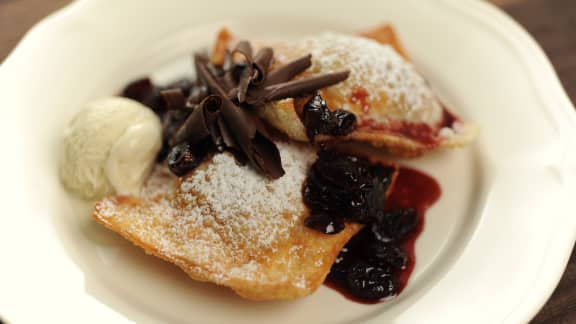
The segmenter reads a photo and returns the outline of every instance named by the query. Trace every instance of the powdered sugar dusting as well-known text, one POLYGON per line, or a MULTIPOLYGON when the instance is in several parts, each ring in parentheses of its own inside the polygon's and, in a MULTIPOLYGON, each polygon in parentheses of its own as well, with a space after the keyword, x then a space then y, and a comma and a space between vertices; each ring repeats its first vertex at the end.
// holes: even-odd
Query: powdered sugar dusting
POLYGON ((238 167, 232 156, 228 154, 217 154, 205 168, 197 171, 180 185, 180 192, 193 192, 197 195, 187 195, 187 204, 194 207, 186 217, 195 223, 210 223, 211 227, 216 229, 224 240, 228 242, 235 248, 249 251, 252 256, 257 255, 260 250, 271 247, 273 242, 287 239, 291 229, 286 227, 286 223, 294 223, 304 211, 304 206, 301 201, 301 194, 300 189, 305 178, 312 156, 309 151, 285 144, 279 144, 283 166, 286 172, 284 176, 276 180, 267 179, 258 174, 249 166, 238 167), (199 206, 208 209, 210 213, 199 212, 196 199, 200 200, 199 206))
MULTIPOLYGON (((354 90, 360 88, 366 91, 368 101, 380 103, 380 107, 375 107, 359 116, 363 119, 370 119, 378 121, 384 121, 382 111, 386 112, 386 118, 390 117, 413 122, 436 123, 442 118, 442 108, 432 91, 422 76, 417 72, 412 64, 406 60, 389 45, 379 43, 373 40, 361 37, 334 33, 326 33, 319 36, 303 39, 287 46, 278 45, 277 58, 282 62, 311 52, 313 64, 309 71, 313 74, 333 72, 349 69, 351 73, 347 80, 328 89, 342 97, 351 98, 354 90)), ((343 109, 351 109, 349 102, 342 102, 343 109)))
MULTIPOLYGON (((270 263, 269 255, 285 253, 280 250, 295 232, 302 232, 302 221, 305 216, 305 207, 302 201, 301 187, 306 177, 308 169, 316 157, 313 148, 277 142, 286 174, 278 180, 270 180, 257 173, 249 166, 238 166, 230 153, 218 154, 188 176, 179 180, 173 176, 164 168, 158 167, 138 198, 128 197, 109 197, 97 203, 96 212, 105 222, 122 222, 126 232, 136 237, 145 238, 146 244, 152 246, 178 264, 180 259, 192 260, 203 268, 186 269, 190 273, 197 273, 201 276, 209 272, 211 280, 221 284, 236 279, 257 282, 289 280, 285 273, 267 275, 261 266, 270 263)), ((278 258, 273 262, 280 263, 280 267, 296 267, 300 263, 297 252, 303 247, 295 246, 290 248, 285 258, 278 258)), ((304 290, 306 281, 298 278, 293 284, 304 290)), ((317 251, 320 258, 324 251, 317 251)))

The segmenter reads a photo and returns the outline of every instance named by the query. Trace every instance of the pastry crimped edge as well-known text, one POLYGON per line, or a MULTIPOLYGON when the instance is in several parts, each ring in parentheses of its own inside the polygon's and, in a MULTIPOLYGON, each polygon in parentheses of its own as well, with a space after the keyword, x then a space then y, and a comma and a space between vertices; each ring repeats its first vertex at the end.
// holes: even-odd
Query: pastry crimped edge
MULTIPOLYGON (((99 223, 109 229, 119 234, 139 248, 143 249, 145 253, 157 257, 175 265, 181 269, 192 279, 203 282, 210 282, 219 285, 229 287, 240 296, 247 299, 256 301, 273 300, 290 300, 300 298, 311 294, 321 286, 329 272, 318 272, 313 276, 307 278, 308 285, 302 289, 294 289, 293 285, 287 282, 281 282, 274 284, 260 283, 239 279, 220 280, 221 275, 206 267, 196 264, 190 260, 160 251, 155 247, 142 241, 139 237, 127 231, 121 226, 114 222, 110 222, 108 218, 100 216, 97 207, 92 216, 99 223)), ((359 232, 363 225, 349 223, 342 232, 338 234, 339 241, 338 244, 333 244, 332 249, 323 256, 325 264, 333 264, 337 256, 343 247, 355 234, 359 232)), ((326 235, 314 232, 313 235, 326 235)))
MULTIPOLYGON (((337 138, 338 141, 367 143, 376 148, 383 149, 388 153, 395 156, 409 158, 417 157, 431 150, 438 148, 457 148, 462 147, 473 141, 479 132, 479 128, 476 124, 468 123, 461 123, 457 133, 452 136, 440 138, 439 143, 434 145, 429 145, 404 137, 393 134, 366 131, 362 129, 353 131, 351 134, 337 138)), ((293 99, 286 99, 275 103, 273 107, 267 106, 259 112, 263 118, 275 128, 280 130, 293 140, 304 142, 308 142, 309 138, 307 137, 305 128, 300 118, 297 113, 297 108, 293 99), (290 128, 285 126, 290 124, 290 128)), ((334 141, 335 137, 319 135, 314 139, 318 142, 325 142, 334 141)))

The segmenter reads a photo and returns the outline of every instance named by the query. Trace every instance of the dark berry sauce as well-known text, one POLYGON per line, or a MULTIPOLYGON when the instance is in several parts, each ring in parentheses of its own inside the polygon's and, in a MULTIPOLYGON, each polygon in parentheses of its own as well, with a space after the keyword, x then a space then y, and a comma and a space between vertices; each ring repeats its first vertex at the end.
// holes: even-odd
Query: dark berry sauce
POLYGON ((409 257, 409 261, 405 269, 398 273, 398 279, 401 287, 400 291, 405 287, 412 272, 415 264, 414 246, 417 239, 424 228, 426 211, 441 197, 441 189, 437 181, 429 175, 411 168, 400 168, 398 177, 395 185, 387 202, 387 208, 393 209, 400 208, 412 208, 416 210, 418 220, 416 228, 400 242, 400 247, 409 257))
POLYGON ((312 166, 303 188, 303 194, 304 202, 310 210, 310 215, 305 222, 306 226, 326 234, 336 234, 343 230, 346 222, 354 222, 363 224, 380 223, 384 214, 387 191, 396 173, 396 167, 379 164, 372 164, 366 159, 329 150, 321 150, 318 154, 318 158, 312 166))
POLYGON ((351 300, 367 304, 374 304, 400 293, 405 287, 414 268, 415 262, 414 245, 424 226, 426 211, 440 198, 441 190, 437 182, 431 177, 414 169, 406 168, 400 168, 396 182, 386 202, 385 217, 390 222, 384 223, 387 227, 384 232, 376 228, 383 224, 369 224, 346 245, 340 253, 325 282, 326 285, 338 291, 351 300), (383 236, 375 233, 388 234, 383 236))
POLYGON ((340 109, 331 112, 324 99, 318 94, 315 94, 309 101, 304 104, 303 110, 301 118, 306 130, 309 139, 313 140, 315 135, 324 134, 324 135, 341 136, 347 135, 353 131, 357 122, 356 117, 353 113, 340 109))

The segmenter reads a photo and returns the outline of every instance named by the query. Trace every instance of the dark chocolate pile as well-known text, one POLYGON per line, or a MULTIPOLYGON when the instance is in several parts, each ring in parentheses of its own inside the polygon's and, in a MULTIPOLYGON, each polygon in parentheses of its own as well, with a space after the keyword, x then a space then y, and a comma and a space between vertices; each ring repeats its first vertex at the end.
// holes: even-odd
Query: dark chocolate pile
POLYGON ((175 174, 181 176, 199 165, 206 156, 212 152, 231 152, 240 164, 249 163, 262 174, 273 179, 281 177, 284 173, 279 152, 262 120, 257 116, 257 110, 272 101, 308 95, 312 94, 322 88, 341 82, 348 77, 349 71, 330 73, 294 80, 293 78, 311 66, 311 55, 304 56, 278 68, 271 70, 273 59, 273 49, 265 47, 254 54, 251 45, 245 41, 241 41, 226 57, 224 64, 214 65, 206 55, 198 53, 193 57, 197 77, 195 81, 184 80, 165 88, 156 87, 147 79, 138 80, 128 85, 123 92, 124 96, 137 100, 151 107, 162 118, 164 129, 164 148, 160 158, 168 157, 168 165, 175 174))

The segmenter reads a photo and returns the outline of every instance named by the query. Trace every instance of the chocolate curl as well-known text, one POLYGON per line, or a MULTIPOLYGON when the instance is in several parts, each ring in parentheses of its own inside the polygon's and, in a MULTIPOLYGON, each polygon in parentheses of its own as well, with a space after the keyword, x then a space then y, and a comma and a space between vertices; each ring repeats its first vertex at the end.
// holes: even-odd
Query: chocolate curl
POLYGON ((221 79, 220 77, 221 84, 224 89, 227 93, 231 91, 232 89, 236 89, 237 85, 236 81, 234 78, 233 74, 229 71, 227 71, 221 79))
POLYGON ((232 133, 222 117, 220 117, 217 121, 217 125, 218 127, 224 143, 227 148, 232 149, 239 151, 240 151, 240 149, 232 133))
MULTIPOLYGON (((263 89, 267 87, 275 84, 284 83, 293 79, 297 75, 303 72, 310 67, 312 63, 310 54, 302 57, 288 63, 276 69, 271 71, 265 78, 263 82, 257 86, 255 93, 262 93, 263 89)), ((229 98, 234 98, 238 96, 238 89, 236 88, 229 91, 229 98)), ((252 99, 253 103, 256 99, 252 99)))
MULTIPOLYGON (((229 132, 226 137, 233 138, 240 148, 242 152, 260 172, 271 178, 275 179, 283 175, 284 171, 282 168, 280 154, 274 143, 264 133, 257 130, 257 119, 253 114, 235 105, 226 95, 214 76, 210 72, 207 68, 207 62, 202 57, 198 57, 198 75, 207 85, 212 92, 218 94, 221 103, 219 106, 220 112, 220 116, 227 127, 220 127, 220 134, 227 131, 229 132)), ((210 95, 205 101, 209 98, 214 97, 210 95)))
POLYGON ((312 64, 311 59, 311 54, 302 57, 288 63, 270 72, 265 79, 264 83, 259 86, 265 87, 269 85, 274 84, 286 82, 292 79, 297 75, 303 72, 309 68, 312 64))
POLYGON ((145 102, 148 98, 154 95, 155 87, 150 78, 143 78, 132 82, 125 87, 122 92, 122 96, 141 102, 145 102))
POLYGON ((290 81, 270 86, 265 89, 268 93, 264 96, 266 101, 273 101, 287 98, 300 96, 304 94, 313 92, 338 83, 347 79, 349 75, 349 71, 341 71, 341 72, 329 73, 297 80, 290 81))
POLYGON ((250 113, 233 104, 228 98, 224 98, 221 108, 221 113, 225 123, 229 126, 231 133, 242 149, 247 154, 250 150, 250 142, 256 133, 254 118, 250 113))
POLYGON ((219 126, 215 123, 213 123, 210 128, 210 133, 212 141, 216 147, 217 151, 220 152, 224 152, 226 148, 222 135, 221 135, 219 126))
POLYGON ((251 82, 255 85, 257 85, 265 80, 268 74, 268 71, 273 61, 273 49, 269 47, 264 47, 258 51, 253 61, 253 66, 256 71, 257 72, 251 82))
POLYGON ((237 98, 240 103, 244 103, 246 99, 246 95, 254 74, 254 69, 252 65, 247 65, 249 66, 246 66, 242 73, 240 78, 239 81, 237 89, 237 98))
POLYGON ((164 101, 166 109, 169 110, 178 110, 186 108, 186 98, 183 92, 180 88, 174 88, 160 91, 161 96, 164 101))
POLYGON ((189 95, 192 88, 198 86, 188 78, 183 78, 169 84, 164 88, 167 89, 174 89, 176 88, 181 90, 184 96, 188 96, 189 95))
POLYGON ((159 90, 153 83, 150 78, 142 78, 128 84, 123 90, 121 95, 139 102, 146 106, 152 108, 155 112, 160 114, 164 112, 164 103, 159 94, 159 90))
POLYGON ((202 102, 188 117, 176 132, 169 142, 169 146, 174 146, 187 140, 191 145, 198 143, 207 137, 212 136, 213 128, 212 126, 216 121, 222 101, 218 96, 210 96, 205 99, 202 102))
MULTIPOLYGON (((206 63, 198 65, 198 76, 204 80, 211 91, 221 96, 221 102, 220 109, 223 117, 226 123, 232 129, 232 133, 242 148, 248 148, 248 142, 254 135, 256 131, 253 118, 248 112, 235 105, 231 100, 227 98, 226 94, 213 75, 208 70, 206 67, 206 63)), ((203 59, 201 57, 199 61, 203 59)))
POLYGON ((283 168, 279 151, 275 144, 261 133, 257 131, 256 135, 252 141, 253 149, 252 161, 261 172, 273 179, 277 179, 283 176, 285 172, 283 168))
POLYGON ((243 70, 239 79, 237 90, 237 95, 238 101, 242 103, 245 101, 246 93, 255 73, 254 68, 252 57, 252 48, 249 42, 245 41, 242 41, 237 44, 235 48, 231 54, 232 58, 235 54, 241 54, 246 61, 247 65, 243 70))
POLYGON ((232 52, 231 55, 240 54, 244 57, 246 64, 241 74, 238 82, 237 91, 235 94, 239 102, 241 103, 245 102, 247 93, 250 85, 256 85, 265 81, 268 71, 273 60, 273 52, 272 48, 266 47, 259 50, 253 58, 252 53, 252 48, 249 43, 245 41, 241 41, 232 52))
POLYGON ((204 64, 207 62, 209 62, 209 58, 204 54, 198 53, 194 53, 193 58, 193 60, 194 68, 197 74, 196 78, 199 85, 207 85, 204 81, 200 76, 198 72, 200 67, 200 65, 204 64))
POLYGON ((224 152, 225 146, 221 132, 218 126, 218 121, 220 118, 220 107, 222 106, 222 102, 221 97, 217 96, 210 96, 203 100, 200 106, 204 112, 204 117, 205 123, 210 134, 212 141, 216 147, 219 152, 224 152))
POLYGON ((313 76, 307 78, 295 80, 277 84, 270 85, 263 89, 259 89, 250 93, 246 101, 248 104, 257 105, 272 101, 301 96, 310 93, 312 93, 326 87, 336 84, 345 80, 349 75, 349 71, 344 71, 313 76))
POLYGON ((244 40, 239 42, 238 43, 232 51, 232 56, 237 53, 243 55, 246 60, 249 64, 252 64, 252 48, 249 42, 244 40))
POLYGON ((260 119, 256 119, 255 122, 257 130, 256 135, 252 142, 254 151, 254 162, 263 173, 268 175, 271 179, 277 179, 283 176, 285 172, 282 166, 281 157, 278 149, 272 140, 267 128, 260 119))
POLYGON ((207 87, 203 85, 199 85, 194 87, 193 87, 189 96, 186 103, 186 107, 191 108, 196 106, 201 103, 201 101, 205 99, 209 94, 207 87))
POLYGON ((278 150, 274 143, 267 137, 266 133, 258 129, 256 117, 249 112, 233 104, 228 98, 224 98, 221 110, 221 115, 233 138, 236 140, 245 156, 249 159, 255 168, 265 175, 273 179, 281 177, 284 173, 281 162, 281 158, 278 150))
POLYGON ((226 93, 223 88, 219 84, 217 79, 211 72, 208 67, 209 59, 205 55, 199 54, 195 54, 195 64, 197 69, 198 77, 208 88, 212 93, 226 98, 226 93))
POLYGON ((265 47, 261 49, 253 56, 252 48, 249 42, 245 41, 242 41, 237 44, 235 48, 232 52, 232 57, 237 53, 242 55, 246 61, 247 66, 252 66, 252 72, 250 75, 251 80, 249 81, 254 81, 256 84, 263 81, 266 77, 273 60, 273 49, 269 47, 265 47))
POLYGON ((231 130, 222 117, 217 119, 217 124, 223 139, 226 150, 233 154, 235 158, 236 163, 239 165, 245 165, 248 161, 248 159, 234 138, 231 130))
POLYGON ((244 71, 246 67, 246 64, 234 64, 232 61, 232 55, 228 56, 230 62, 225 69, 225 74, 222 79, 224 84, 226 85, 226 91, 230 94, 232 90, 236 94, 232 98, 236 98, 237 92, 238 83, 241 78, 244 71))

